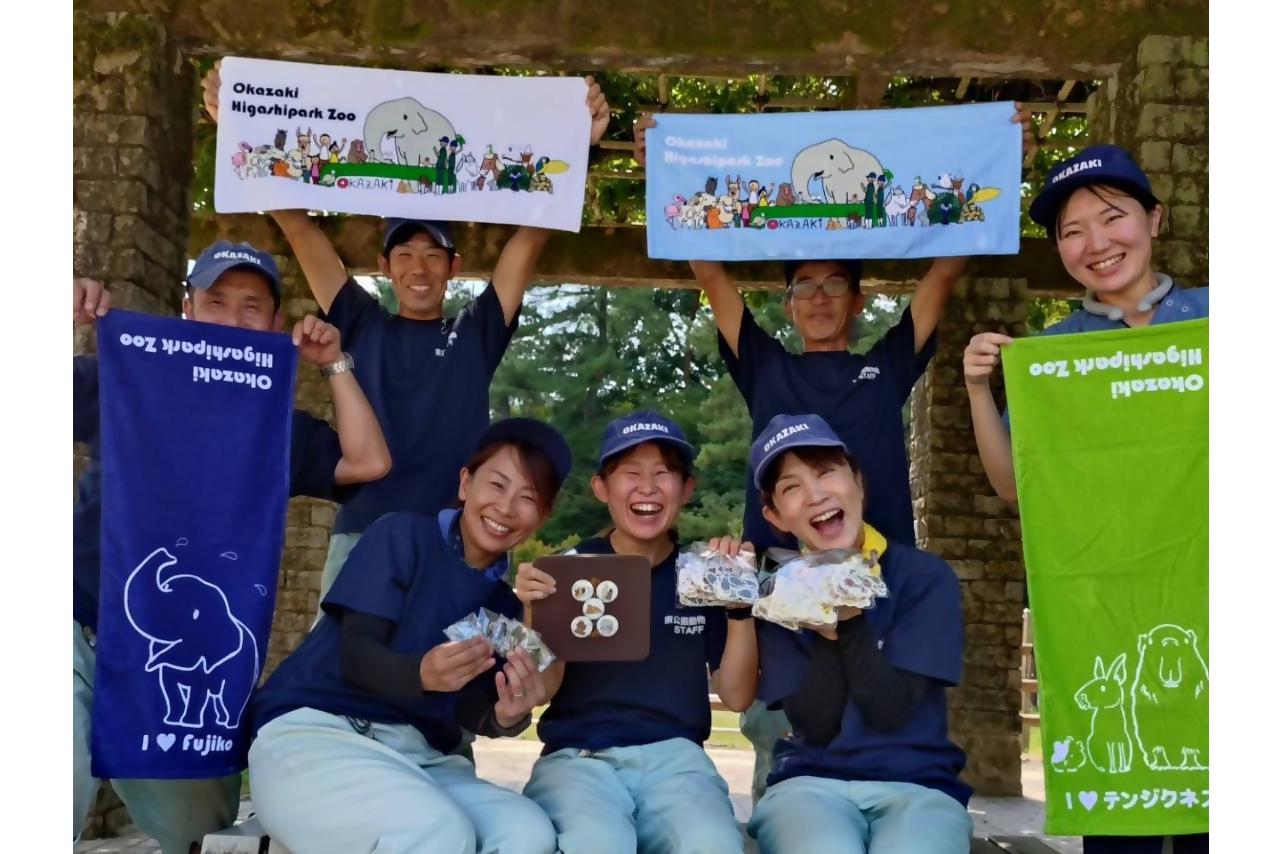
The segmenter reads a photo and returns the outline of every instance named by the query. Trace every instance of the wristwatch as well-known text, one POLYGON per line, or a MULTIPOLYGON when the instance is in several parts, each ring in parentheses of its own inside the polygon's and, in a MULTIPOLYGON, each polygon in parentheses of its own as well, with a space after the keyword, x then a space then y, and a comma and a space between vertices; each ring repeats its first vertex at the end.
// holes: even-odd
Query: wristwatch
POLYGON ((354 358, 348 353, 344 352, 340 359, 327 366, 320 368, 321 375, 326 378, 331 378, 337 375, 354 369, 354 358))

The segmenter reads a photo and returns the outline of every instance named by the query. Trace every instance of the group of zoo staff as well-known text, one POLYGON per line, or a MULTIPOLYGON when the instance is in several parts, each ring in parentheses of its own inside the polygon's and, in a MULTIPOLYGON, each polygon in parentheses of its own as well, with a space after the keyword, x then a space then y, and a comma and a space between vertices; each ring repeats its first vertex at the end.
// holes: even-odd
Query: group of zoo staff
MULTIPOLYGON (((552 427, 524 418, 489 423, 488 386, 513 333, 546 231, 522 226, 505 246, 488 287, 452 318, 443 317, 446 284, 461 268, 449 226, 438 221, 388 220, 378 264, 398 297, 398 314, 388 314, 350 276, 320 227, 302 211, 274 211, 325 318, 305 318, 293 331, 302 358, 330 376, 338 428, 295 414, 290 491, 341 502, 322 584, 321 621, 255 698, 250 771, 258 814, 272 835, 296 851, 584 851, 604 838, 643 851, 742 851, 724 783, 700 748, 709 731, 705 678, 710 672, 728 706, 751 709, 746 726, 764 760, 757 783, 765 789, 748 828, 764 851, 966 852, 971 832, 963 753, 948 739, 945 689, 960 680, 962 631, 960 588, 947 564, 915 548, 900 409, 935 351, 935 330, 964 261, 937 259, 899 323, 863 357, 848 351, 863 306, 858 261, 812 260, 787 265, 784 306, 804 345, 796 355, 759 327, 721 263, 691 262, 714 312, 722 357, 748 405, 754 424, 742 543, 728 535, 716 543, 725 552, 774 547, 877 549, 895 607, 843 612, 837 627, 788 633, 743 614, 709 609, 698 644, 671 643, 660 633, 647 660, 630 665, 556 665, 540 675, 522 653, 500 661, 484 641, 445 642, 441 629, 482 605, 513 617, 552 588, 530 565, 519 568, 515 592, 504 583, 505 554, 547 520, 569 468, 570 450, 552 427), (529 725, 531 708, 551 700, 540 734, 549 745, 522 797, 477 779, 471 762, 456 752, 464 731, 513 736, 529 725)), ((1061 165, 1033 204, 1032 215, 1054 238, 1066 269, 1087 291, 1084 307, 1049 333, 1135 325, 1207 315, 1205 290, 1179 290, 1149 266, 1162 208, 1126 151, 1103 145, 1061 165)), ((659 413, 633 413, 607 427, 593 489, 610 510, 612 529, 580 550, 645 555, 652 561, 655 591, 665 590, 678 546, 669 535, 693 490, 693 450, 677 426, 659 413)), ((189 276, 183 312, 193 319, 255 329, 279 328, 280 280, 270 256, 243 245, 235 263, 209 263, 222 247, 210 247, 189 276)), ((235 820, 238 779, 210 781, 113 781, 138 824, 172 854, 235 820)), ((87 765, 97 581, 97 476, 92 463, 79 484, 76 508, 76 834, 97 789, 87 765)), ((998 494, 1013 501, 1009 435, 987 387, 1006 337, 986 332, 966 348, 966 376, 983 463, 998 494)), ((76 438, 96 443, 96 387, 92 364, 76 361, 76 438)), ((1161 838, 1087 838, 1088 854, 1161 851, 1161 838)), ((76 319, 90 323, 111 304, 100 284, 76 281, 76 319)), ((610 112, 598 85, 588 81, 593 144, 602 137, 610 112)), ((217 118, 217 69, 204 82, 206 107, 217 118)), ((1206 835, 1176 838, 1178 852, 1206 851, 1206 835)), ((652 618, 660 628, 673 596, 656 593, 652 618)), ((646 119, 636 126, 636 159, 643 162, 646 119)))

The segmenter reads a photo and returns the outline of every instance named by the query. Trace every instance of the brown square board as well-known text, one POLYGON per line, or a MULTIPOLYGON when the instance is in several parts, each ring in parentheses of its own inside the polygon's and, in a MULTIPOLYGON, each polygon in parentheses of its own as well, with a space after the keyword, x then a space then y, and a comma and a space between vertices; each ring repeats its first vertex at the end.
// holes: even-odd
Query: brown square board
POLYGON ((645 557, 625 555, 556 555, 537 558, 533 565, 554 578, 558 590, 554 595, 530 606, 532 625, 558 659, 568 662, 608 661, 634 661, 646 658, 649 653, 651 617, 651 565, 645 557))

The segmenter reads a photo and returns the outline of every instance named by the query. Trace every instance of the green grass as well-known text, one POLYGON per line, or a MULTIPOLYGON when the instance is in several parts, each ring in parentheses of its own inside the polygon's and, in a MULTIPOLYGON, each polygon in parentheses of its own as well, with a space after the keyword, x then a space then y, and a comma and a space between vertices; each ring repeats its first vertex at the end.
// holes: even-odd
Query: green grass
POLYGON ((1029 731, 1029 746, 1025 754, 1039 759, 1042 758, 1041 733, 1040 727, 1032 727, 1029 731))

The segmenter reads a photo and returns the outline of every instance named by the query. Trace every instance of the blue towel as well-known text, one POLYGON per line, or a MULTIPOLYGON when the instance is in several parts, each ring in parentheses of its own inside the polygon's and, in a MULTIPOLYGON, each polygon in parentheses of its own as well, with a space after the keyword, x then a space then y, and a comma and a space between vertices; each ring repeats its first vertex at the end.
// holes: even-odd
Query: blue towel
POLYGON ((1021 172, 1021 131, 1012 102, 924 108, 750 115, 658 115, 658 126, 647 131, 646 207, 649 256, 656 258, 705 260, 915 258, 1018 253, 1019 247, 1021 172))
POLYGON ((245 707, 261 673, 272 618, 288 496, 289 449, 296 352, 287 336, 113 310, 98 322, 102 482, 101 598, 92 733, 93 775, 102 778, 213 778, 244 769, 248 744, 245 707))

